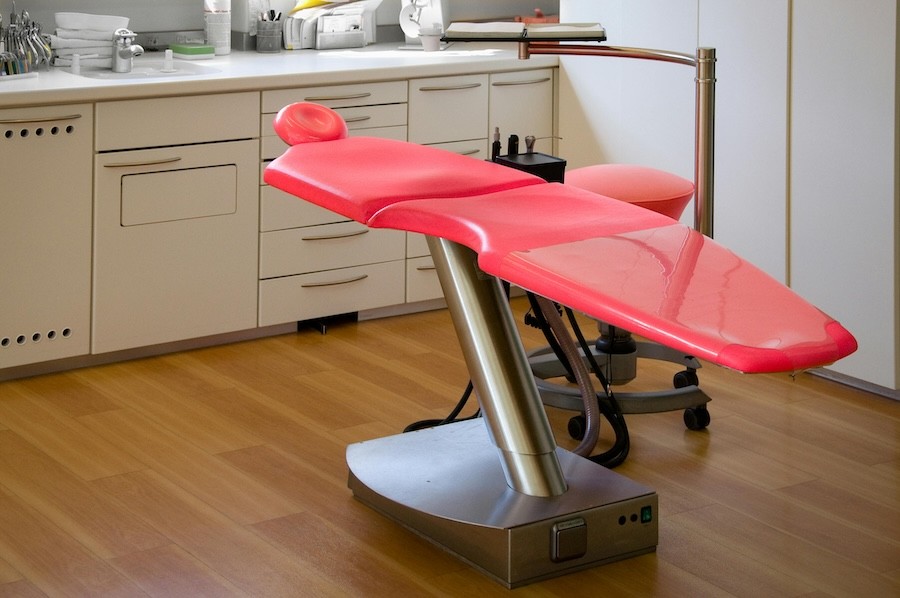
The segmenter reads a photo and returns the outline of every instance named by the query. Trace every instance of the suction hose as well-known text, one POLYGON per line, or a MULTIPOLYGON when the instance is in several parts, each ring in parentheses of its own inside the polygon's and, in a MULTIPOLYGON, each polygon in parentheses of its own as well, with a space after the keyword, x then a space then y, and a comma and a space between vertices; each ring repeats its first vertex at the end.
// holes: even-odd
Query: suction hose
POLYGON ((570 366, 582 397, 586 428, 584 436, 580 443, 572 452, 580 456, 588 457, 597 444, 599 438, 600 416, 600 410, 596 391, 590 379, 590 375, 574 342, 569 335, 564 323, 554 303, 543 297, 535 295, 540 310, 557 340, 559 346, 570 366))

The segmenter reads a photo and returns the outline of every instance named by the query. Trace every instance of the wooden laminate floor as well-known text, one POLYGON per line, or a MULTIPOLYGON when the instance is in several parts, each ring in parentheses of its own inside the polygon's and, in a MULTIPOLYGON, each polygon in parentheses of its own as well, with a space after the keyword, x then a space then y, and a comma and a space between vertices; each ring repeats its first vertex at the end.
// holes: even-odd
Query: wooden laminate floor
MULTIPOLYGON (((445 416, 468 380, 446 311, 332 326, 325 336, 313 331, 16 381, 0 383, 0 596, 495 596, 509 591, 355 501, 347 490, 344 451, 347 443, 396 433, 413 420, 445 416)), ((629 416, 632 453, 617 471, 657 490, 660 498, 660 538, 657 552, 513 590, 518 596, 900 596, 900 404, 811 376, 745 376, 708 366, 700 371, 701 385, 711 397, 712 425, 703 433, 685 430, 680 412, 629 416)), ((675 370, 663 364, 643 363, 634 388, 662 389, 675 370)), ((560 444, 572 446, 564 431, 569 412, 550 412, 560 444)), ((540 344, 535 332, 525 331, 528 346, 540 344)))

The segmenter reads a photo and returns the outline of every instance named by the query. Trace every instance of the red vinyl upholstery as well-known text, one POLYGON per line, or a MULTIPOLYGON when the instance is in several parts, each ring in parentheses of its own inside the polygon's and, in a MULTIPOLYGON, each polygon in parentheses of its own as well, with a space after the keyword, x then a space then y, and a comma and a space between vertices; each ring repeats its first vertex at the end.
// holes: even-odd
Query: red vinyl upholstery
POLYGON ((694 183, 679 176, 660 170, 644 166, 628 164, 598 164, 567 171, 565 178, 566 184, 624 201, 668 216, 674 219, 679 219, 694 193, 694 183))
POLYGON ((411 231, 450 239, 476 251, 481 269, 504 280, 685 353, 743 372, 794 371, 829 364, 855 351, 857 342, 844 327, 777 281, 716 242, 662 214, 565 184, 553 184, 506 167, 415 144, 371 138, 349 138, 293 146, 268 166, 263 177, 271 185, 371 226, 411 231))

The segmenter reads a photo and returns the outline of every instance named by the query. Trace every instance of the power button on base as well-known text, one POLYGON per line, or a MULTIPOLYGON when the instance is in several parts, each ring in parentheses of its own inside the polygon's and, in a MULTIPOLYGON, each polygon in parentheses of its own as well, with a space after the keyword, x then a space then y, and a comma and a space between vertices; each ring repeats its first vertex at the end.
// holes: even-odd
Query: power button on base
POLYGON ((587 551, 587 525, 582 517, 555 523, 551 533, 551 561, 560 562, 583 557, 587 551))

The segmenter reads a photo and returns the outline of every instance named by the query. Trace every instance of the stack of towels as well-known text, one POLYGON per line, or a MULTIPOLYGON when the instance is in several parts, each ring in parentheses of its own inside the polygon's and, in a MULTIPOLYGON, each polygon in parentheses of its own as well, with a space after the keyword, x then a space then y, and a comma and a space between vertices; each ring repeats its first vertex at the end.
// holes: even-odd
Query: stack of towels
POLYGON ((57 66, 72 66, 72 55, 79 54, 81 66, 112 68, 113 38, 115 30, 128 26, 128 19, 123 17, 113 17, 106 15, 98 15, 78 14, 78 18, 74 20, 70 18, 74 13, 57 13, 57 27, 54 34, 50 35, 50 44, 54 58, 53 64, 57 66), (60 14, 70 15, 66 18, 61 18, 60 14))

